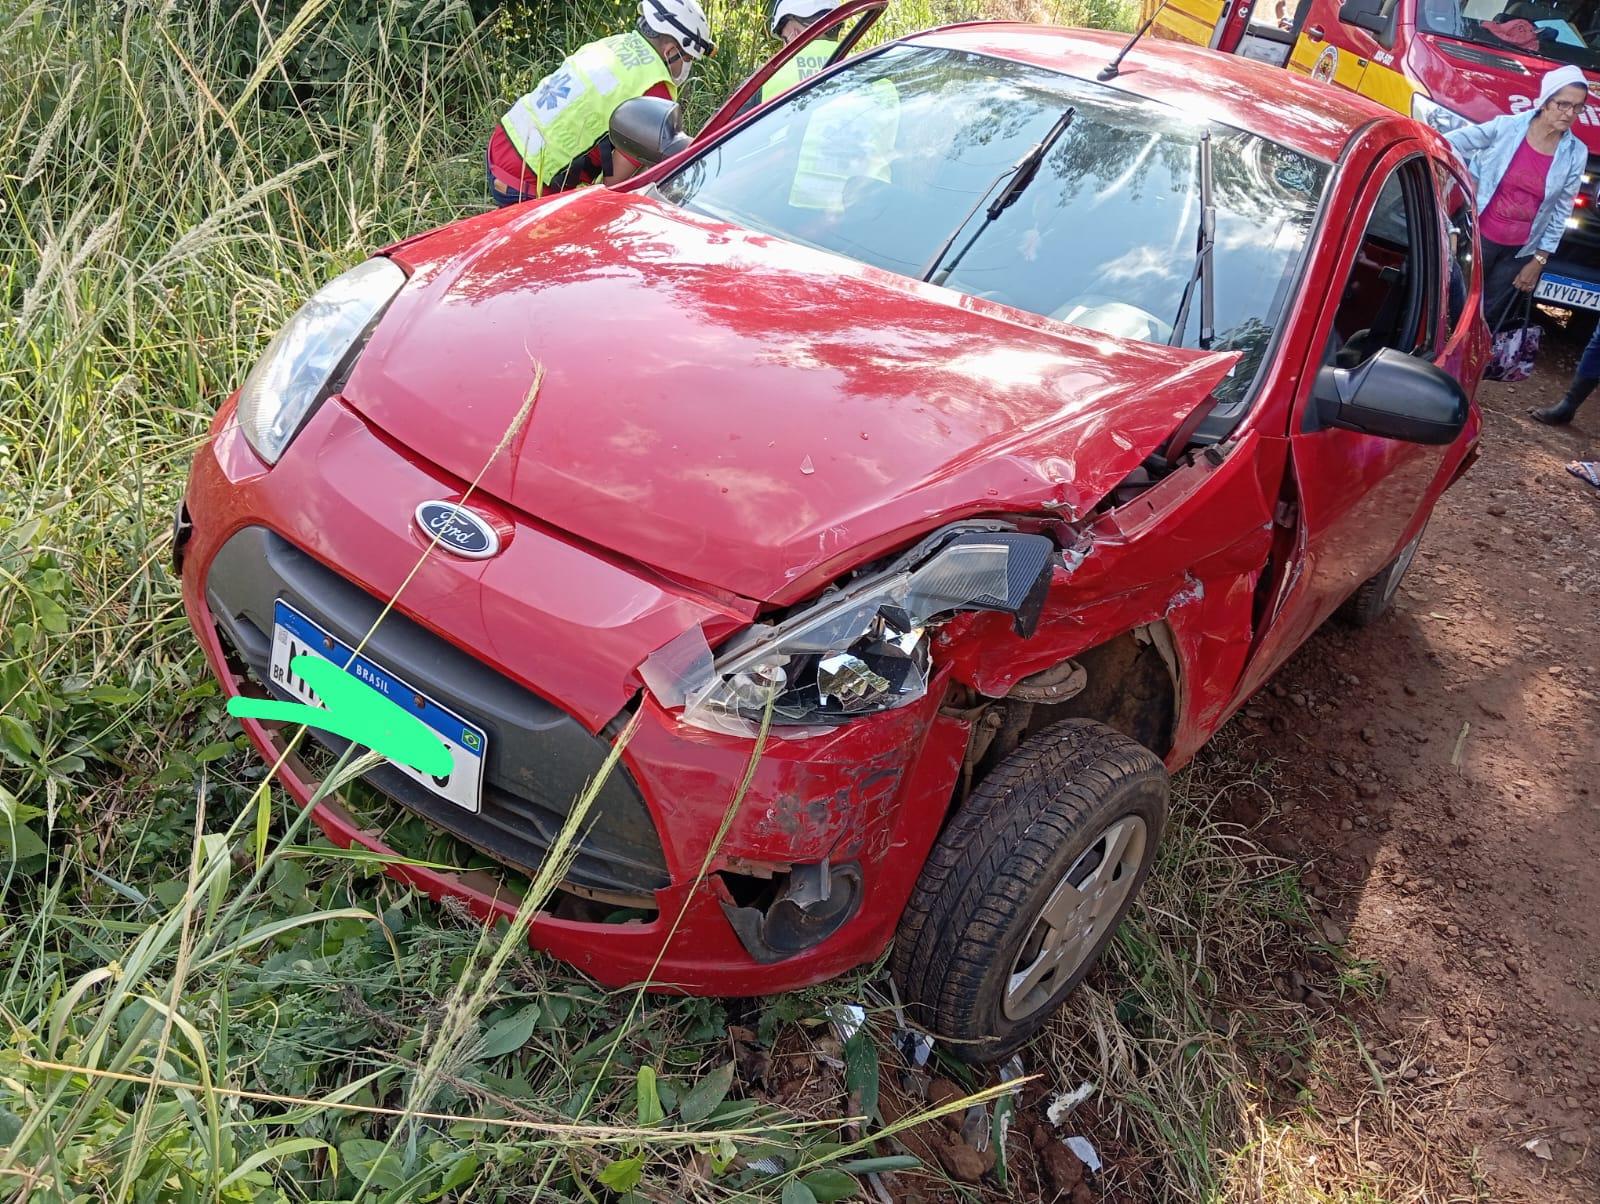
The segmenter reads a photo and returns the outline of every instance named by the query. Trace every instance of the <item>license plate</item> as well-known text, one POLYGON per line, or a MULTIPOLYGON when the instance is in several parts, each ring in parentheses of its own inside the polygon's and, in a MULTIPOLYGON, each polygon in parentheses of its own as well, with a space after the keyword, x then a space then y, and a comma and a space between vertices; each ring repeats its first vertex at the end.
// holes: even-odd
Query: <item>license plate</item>
POLYGON ((1557 275, 1546 274, 1541 279, 1535 293, 1535 298, 1567 306, 1600 311, 1600 286, 1582 281, 1557 275))
POLYGON ((339 666, 407 711, 435 732, 449 751, 454 766, 448 776, 436 777, 395 761, 393 766, 434 794, 470 812, 479 812, 483 764, 487 746, 486 733, 363 655, 356 657, 353 650, 281 599, 275 601, 270 671, 273 683, 299 701, 314 706, 324 705, 312 689, 290 666, 294 658, 303 655, 314 656, 339 666))

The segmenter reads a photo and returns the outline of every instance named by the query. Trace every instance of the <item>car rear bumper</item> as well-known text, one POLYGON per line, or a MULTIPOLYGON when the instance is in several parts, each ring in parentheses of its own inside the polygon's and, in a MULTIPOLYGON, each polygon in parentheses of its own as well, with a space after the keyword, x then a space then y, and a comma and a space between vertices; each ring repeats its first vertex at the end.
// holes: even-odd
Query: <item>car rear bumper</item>
MULTIPOLYGON (((434 553, 416 570, 424 546, 408 524, 419 499, 459 497, 460 485, 394 448, 335 400, 322 406, 280 465, 268 473, 248 449, 226 409, 191 470, 181 551, 184 604, 209 663, 228 693, 263 693, 272 597, 283 596, 341 638, 360 637, 404 581, 401 597, 367 646, 373 658, 491 733, 484 807, 492 831, 388 769, 368 778, 377 789, 503 861, 534 871, 579 782, 598 768, 608 741, 636 708, 638 720, 614 778, 603 787, 595 824, 557 899, 530 924, 529 940, 609 986, 639 983, 706 994, 760 994, 811 985, 873 959, 886 947, 947 809, 966 744, 966 724, 938 713, 939 689, 917 704, 806 740, 770 740, 716 853, 707 857, 748 768, 753 742, 684 727, 640 691, 632 667, 693 622, 714 638, 747 620, 722 606, 661 584, 500 509, 493 518, 510 526, 501 557, 472 563, 434 553), (788 883, 824 868, 842 887, 859 891, 837 931, 797 952, 766 945, 752 932, 788 883), (594 905, 634 906, 649 918, 603 924, 594 905)), ((387 872, 435 899, 455 898, 481 918, 511 918, 520 900, 495 876, 394 864, 387 872)), ((319 785, 311 759, 288 752, 286 729, 245 719, 243 729, 302 807, 319 785)), ((312 816, 332 841, 397 854, 341 801, 324 800, 312 816)))

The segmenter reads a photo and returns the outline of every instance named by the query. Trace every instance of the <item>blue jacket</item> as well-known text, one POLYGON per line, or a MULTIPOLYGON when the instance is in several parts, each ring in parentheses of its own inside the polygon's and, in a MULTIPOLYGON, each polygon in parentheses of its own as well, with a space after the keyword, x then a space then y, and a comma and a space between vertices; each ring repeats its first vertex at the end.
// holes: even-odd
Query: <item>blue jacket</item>
MULTIPOLYGON (((1501 116, 1450 132, 1444 135, 1462 159, 1474 181, 1477 198, 1477 211, 1480 215, 1493 198, 1536 113, 1531 110, 1522 114, 1501 116)), ((1587 161, 1587 151, 1580 139, 1569 130, 1564 134, 1555 151, 1547 178, 1544 198, 1531 226, 1529 241, 1517 252, 1521 257, 1539 250, 1552 254, 1562 238, 1578 192, 1587 161)))

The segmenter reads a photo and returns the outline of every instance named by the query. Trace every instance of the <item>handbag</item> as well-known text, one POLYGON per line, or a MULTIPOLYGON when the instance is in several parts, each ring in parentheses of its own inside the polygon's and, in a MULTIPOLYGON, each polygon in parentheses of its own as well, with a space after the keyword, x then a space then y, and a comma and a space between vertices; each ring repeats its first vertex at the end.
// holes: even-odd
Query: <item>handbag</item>
POLYGON ((1531 291, 1524 294, 1515 293, 1508 301, 1494 330, 1490 356, 1484 375, 1484 379, 1505 383, 1514 383, 1526 380, 1532 375, 1542 336, 1542 328, 1531 323, 1533 296, 1531 291), (1520 324, 1514 329, 1503 329, 1520 295, 1523 301, 1520 324))

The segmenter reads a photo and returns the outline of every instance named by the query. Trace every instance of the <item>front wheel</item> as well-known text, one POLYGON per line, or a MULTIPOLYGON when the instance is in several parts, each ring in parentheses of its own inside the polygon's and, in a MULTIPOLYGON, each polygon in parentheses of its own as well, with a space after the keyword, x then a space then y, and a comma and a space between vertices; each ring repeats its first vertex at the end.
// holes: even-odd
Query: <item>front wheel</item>
POLYGON ((1336 613, 1345 622, 1357 628, 1366 628, 1388 611, 1401 583, 1413 561, 1424 531, 1419 530, 1416 536, 1404 546, 1392 561, 1358 588, 1353 595, 1342 604, 1336 613))
POLYGON ((1166 821, 1169 781, 1162 762, 1149 750, 1098 722, 1071 718, 1028 738, 986 777, 952 819, 931 854, 901 923, 891 966, 915 1017, 938 1036, 952 1041, 955 1055, 970 1062, 999 1061, 1034 1034, 1086 975, 1110 940, 1149 872, 1166 821))

